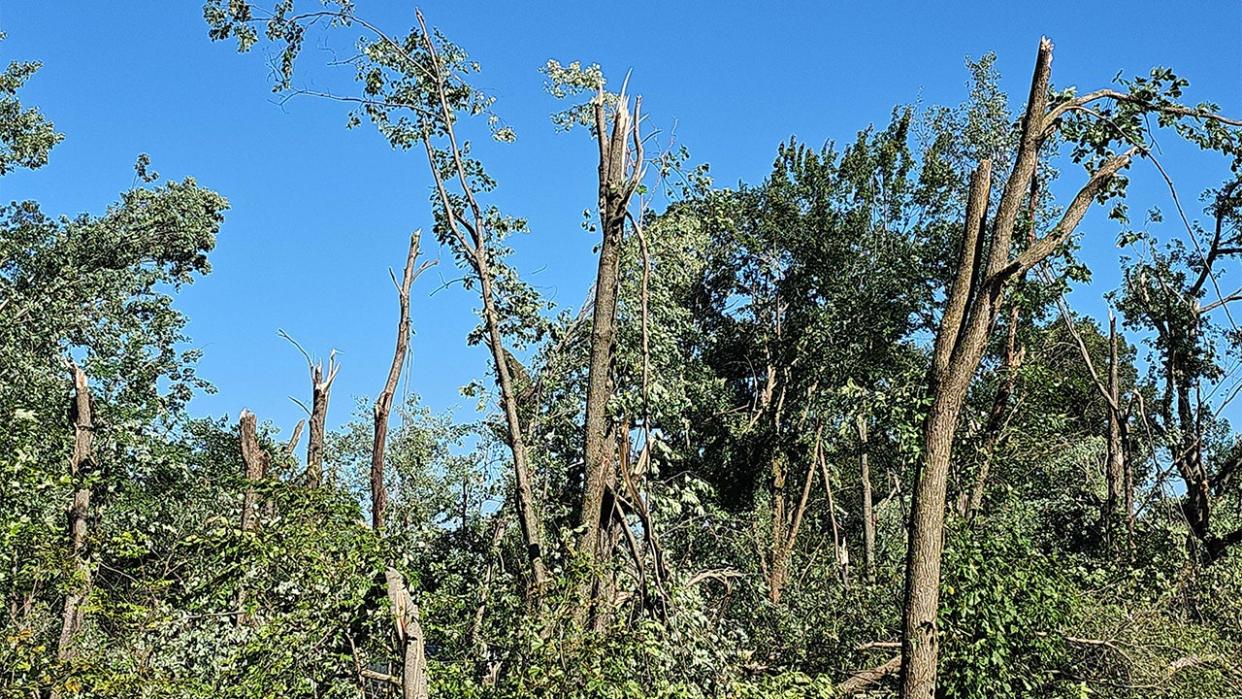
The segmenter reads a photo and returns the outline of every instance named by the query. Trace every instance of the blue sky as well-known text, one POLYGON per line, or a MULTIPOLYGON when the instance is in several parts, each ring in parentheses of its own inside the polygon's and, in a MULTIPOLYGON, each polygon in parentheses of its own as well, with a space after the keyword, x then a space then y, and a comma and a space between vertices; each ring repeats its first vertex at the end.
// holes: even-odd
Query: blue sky
MULTIPOLYGON (((307 397, 308 380, 301 356, 275 333, 282 327, 314 353, 337 349, 344 365, 334 391, 331 426, 348 418, 355 396, 374 396, 384 380, 394 338, 395 295, 386 270, 402 263, 410 230, 429 226, 429 179, 417 153, 394 153, 369 127, 346 131, 344 106, 315 100, 273 101, 264 48, 239 56, 230 44, 209 42, 196 0, 112 2, 0 0, 0 60, 42 60, 44 67, 23 92, 24 101, 40 106, 67 137, 43 170, 4 177, 0 198, 39 200, 49 212, 98 212, 132 182, 134 158, 145 151, 165 178, 195 177, 232 201, 208 277, 182 293, 177 303, 190 317, 189 334, 205 354, 199 369, 220 391, 194 401, 195 413, 235 416, 243 406, 288 428, 302 415, 287 396, 307 397)), ((545 93, 538 69, 550 58, 600 63, 614 79, 632 69, 631 90, 644 96, 644 111, 710 166, 718 185, 763 179, 779 142, 793 135, 807 143, 847 140, 870 123, 885 123, 894 104, 956 104, 966 96, 965 58, 994 50, 1014 109, 1024 97, 1038 37, 1045 33, 1056 42, 1053 83, 1088 89, 1165 64, 1192 80, 1188 100, 1211 99, 1232 115, 1242 115, 1242 4, 1237 2, 851 3, 499 3, 427 1, 423 13, 484 66, 477 84, 497 96, 496 110, 519 134, 515 145, 481 144, 479 150, 501 185, 495 199, 508 213, 528 217, 533 234, 515 240, 516 263, 527 278, 563 308, 581 304, 593 276, 592 236, 580 230, 582 211, 594 205, 594 154, 585 133, 559 133, 548 118, 559 105, 545 93)), ((412 388, 436 409, 470 405, 457 388, 486 372, 486 352, 465 345, 477 300, 450 283, 457 275, 447 255, 415 288, 412 388)), ((1087 220, 1085 259, 1095 268, 1096 282, 1073 296, 1075 307, 1099 315, 1101 293, 1117 285, 1115 229, 1097 217, 1087 220)), ((1224 175, 1220 166, 1170 144, 1163 157, 1192 216, 1199 213, 1197 195, 1224 175)), ((312 43, 300 63, 299 86, 339 86, 349 75, 327 68, 328 48, 312 43)), ((358 0, 358 13, 397 33, 413 24, 413 3, 358 0)), ((1167 194, 1147 165, 1136 176, 1134 209, 1160 204, 1171 214, 1167 194)), ((346 32, 332 46, 347 49, 353 32, 346 32)))

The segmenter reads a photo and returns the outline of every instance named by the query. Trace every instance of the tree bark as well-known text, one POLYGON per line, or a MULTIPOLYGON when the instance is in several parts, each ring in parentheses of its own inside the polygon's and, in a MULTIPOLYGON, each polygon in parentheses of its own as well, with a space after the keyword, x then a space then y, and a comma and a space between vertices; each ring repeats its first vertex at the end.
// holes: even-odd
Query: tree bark
POLYGON ((400 679, 402 699, 428 699, 427 665, 425 655, 425 641, 418 607, 411 597, 402 575, 393 568, 388 568, 385 574, 388 596, 392 609, 394 620, 394 629, 398 639, 402 655, 402 673, 400 679))
POLYGON ((602 88, 594 103, 596 138, 599 149, 598 172, 598 201, 602 238, 595 284, 585 409, 584 446, 585 475, 580 524, 582 531, 580 553, 592 560, 601 548, 600 531, 612 515, 603 510, 604 495, 612 470, 612 454, 609 448, 607 406, 612 390, 612 368, 615 338, 620 252, 629 202, 641 176, 642 147, 638 131, 641 100, 636 100, 632 118, 624 88, 617 99, 612 118, 611 134, 607 128, 605 96, 602 88), (635 151, 635 162, 630 164, 628 145, 632 135, 635 151))
POLYGON ((425 264, 416 271, 415 264, 420 248, 420 231, 416 231, 411 237, 402 279, 398 287, 399 315, 395 351, 384 387, 374 403, 373 410, 374 423, 370 475, 370 482, 372 498, 372 527, 377 532, 384 528, 388 497, 384 481, 385 452, 388 424, 396 389, 408 349, 410 330, 409 318, 410 312, 410 290, 413 282, 429 265, 425 264))
POLYGON ((461 188, 474 224, 467 224, 462 218, 457 205, 449 194, 429 131, 423 139, 430 170, 445 217, 444 223, 455 240, 460 253, 474 269, 478 280, 488 347, 491 352, 512 453, 519 524, 531 569, 531 598, 537 601, 546 585, 547 575, 544 562, 541 525, 535 507, 528 457, 517 405, 518 400, 506 358, 489 261, 490 254, 485 234, 488 229, 488 219, 475 197, 453 126, 455 120, 446 95, 445 72, 421 12, 416 10, 424 47, 430 59, 432 77, 441 112, 439 126, 448 142, 448 162, 461 188))
POLYGON ((867 582, 874 582, 875 562, 875 518, 873 510, 873 499, 869 460, 869 448, 867 419, 863 416, 859 416, 857 423, 860 447, 860 478, 862 490, 862 505, 864 561, 867 582))
POLYGON ((924 425, 925 456, 917 476, 909 529, 902 645, 902 699, 931 699, 935 693, 938 652, 937 614, 944 529, 946 487, 954 439, 962 406, 986 346, 988 335, 1009 280, 1034 268, 1066 242, 1104 186, 1138 151, 1136 147, 1103 162, 1079 191, 1052 230, 1012 258, 1010 250, 1018 214, 1038 165, 1040 143, 1045 138, 1047 105, 1052 53, 1051 41, 1043 37, 1039 47, 1016 158, 996 208, 985 274, 976 281, 980 256, 969 251, 981 240, 988 208, 991 162, 983 160, 973 175, 967 204, 963 253, 935 342, 929 385, 932 404, 924 425))
MULTIPOLYGON (((85 618, 84 605, 92 584, 91 573, 86 557, 87 522, 92 494, 89 482, 90 471, 94 464, 92 449, 94 426, 90 392, 86 374, 79 366, 70 363, 74 387, 74 395, 71 406, 74 434, 74 447, 69 462, 69 473, 74 486, 72 502, 68 512, 68 534, 74 579, 63 601, 62 622, 57 648, 57 659, 63 663, 71 660, 76 655, 75 640, 85 618)), ((58 692, 53 692, 53 697, 58 696, 58 692)))

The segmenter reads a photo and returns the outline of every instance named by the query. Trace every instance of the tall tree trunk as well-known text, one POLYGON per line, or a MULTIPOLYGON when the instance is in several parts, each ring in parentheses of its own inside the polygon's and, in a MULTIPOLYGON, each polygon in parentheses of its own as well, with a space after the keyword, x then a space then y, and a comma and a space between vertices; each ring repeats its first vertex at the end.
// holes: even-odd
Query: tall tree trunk
MULTIPOLYGON (((70 661, 76 654, 75 641, 85 617, 84 605, 92 584, 91 573, 86 557, 87 522, 92 494, 89 478, 94 461, 92 450, 94 427, 90 392, 86 374, 79 366, 70 363, 74 387, 74 397, 70 405, 74 431, 74 447, 69 462, 69 473, 74 486, 72 502, 68 512, 67 526, 73 573, 73 579, 63 600, 61 629, 57 647, 57 659, 62 662, 70 661)), ((53 697, 58 696, 58 692, 53 692, 53 697)))
POLYGON ((1122 506, 1128 507, 1126 491, 1126 474, 1124 446, 1120 408, 1119 367, 1119 341, 1115 318, 1110 312, 1109 339, 1108 391, 1111 403, 1108 407, 1108 423, 1106 473, 1107 492, 1104 518, 1106 539, 1111 549, 1120 550, 1121 538, 1119 529, 1123 521, 1121 511, 1122 506))
POLYGON ((523 431, 518 412, 518 399, 506 357, 493 285, 486 234, 489 229, 487 216, 475 198, 473 186, 453 126, 455 119, 446 94, 447 76, 421 12, 416 9, 423 45, 430 59, 432 80, 441 112, 443 135, 448 142, 447 164, 461 188, 463 197, 474 223, 466 225, 459 206, 446 188, 444 164, 438 157, 429 132, 423 139, 429 166, 445 218, 443 222, 461 254, 473 268, 478 278, 487 343, 491 353, 512 452, 518 519, 531 570, 531 598, 537 602, 546 584, 547 578, 540 522, 535 508, 530 469, 523 431))
POLYGON ((592 559, 601 547, 600 530, 611 518, 612 513, 603 511, 604 494, 612 472, 612 454, 609 448, 607 406, 613 388, 611 375, 615 340, 619 266, 622 241, 629 202, 641 176, 642 149, 637 127, 642 101, 637 99, 632 119, 624 91, 617 97, 612 117, 612 133, 607 130, 606 98, 601 89, 594 103, 596 137, 599 149, 598 172, 598 200, 602 237, 594 294, 584 425, 584 451, 585 473, 580 525, 583 533, 579 552, 592 559), (635 163, 629 163, 629 143, 632 135, 635 151, 635 163))
POLYGON ((860 478, 862 490, 862 504, 864 560, 866 577, 868 582, 874 582, 875 562, 875 518, 873 510, 873 502, 872 487, 869 462, 869 447, 867 417, 859 416, 857 421, 860 449, 860 478))
POLYGON ((1051 42, 1044 38, 1040 43, 1016 158, 998 203, 993 225, 985 274, 979 277, 981 244, 988 207, 991 163, 984 160, 973 175, 967 206, 962 255, 935 342, 929 382, 932 405, 924 425, 925 458, 918 472, 910 521, 902 643, 902 699, 931 699, 935 694, 938 653, 937 615, 944 530, 946 488, 954 438, 964 401, 987 344, 988 335, 1010 280, 1029 271, 1065 244, 1106 183, 1139 151, 1135 147, 1102 163, 1075 196, 1051 231, 1011 258, 1011 245, 1019 211, 1037 169, 1040 144, 1053 129, 1046 116, 1052 52, 1051 42))
POLYGON ((425 264, 416 271, 415 264, 420 248, 420 231, 415 231, 410 240, 408 253, 401 282, 398 287, 399 315, 395 351, 384 387, 373 405, 374 424, 370 474, 370 483, 372 498, 372 527, 378 532, 384 528, 388 497, 384 482, 385 449, 388 424, 396 389, 408 349, 409 338, 410 290, 413 282, 430 264, 425 264))

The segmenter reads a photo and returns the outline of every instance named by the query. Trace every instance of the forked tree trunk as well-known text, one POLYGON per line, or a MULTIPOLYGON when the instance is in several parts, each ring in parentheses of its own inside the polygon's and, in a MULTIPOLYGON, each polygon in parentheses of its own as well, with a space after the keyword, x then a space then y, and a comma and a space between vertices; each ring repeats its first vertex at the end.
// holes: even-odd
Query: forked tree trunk
POLYGON ((378 532, 384 528, 388 499, 384 479, 385 451, 389 418, 397 386, 408 349, 409 338, 410 290, 413 282, 431 263, 426 263, 415 271, 415 264, 420 248, 420 232, 416 231, 411 237, 408 253, 401 282, 398 287, 399 315, 395 351, 384 387, 373 405, 373 447, 371 457, 370 480, 372 499, 372 527, 378 532))
POLYGON ((961 409, 987 344, 988 336, 1009 281, 1035 267, 1065 243, 1105 184, 1131 160, 1137 148, 1107 160, 1090 176, 1051 231, 1011 259, 1010 250, 1018 214, 1038 164, 1040 143, 1054 130, 1046 118, 1052 51, 1051 42, 1044 38, 1040 43, 1016 158, 997 207, 989 246, 982 245, 989 204, 991 162, 982 161, 972 177, 967 206, 963 247, 956 275, 936 337, 928 384, 933 401, 924 425, 925 457, 918 474, 910 520, 902 642, 902 699, 931 699, 935 694, 938 653, 937 617, 943 544, 947 478, 961 409), (986 266, 980 252, 988 247, 986 266))
MULTIPOLYGON (((69 462, 69 473, 74 486, 73 498, 68 513, 68 529, 73 577, 63 601, 61 629, 57 646, 57 659, 63 663, 72 659, 76 655, 75 641, 85 617, 84 605, 92 584, 91 573, 86 557, 87 522, 92 493, 88 478, 93 462, 92 446, 94 429, 90 391, 86 374, 81 368, 70 363, 74 387, 74 395, 71 405, 74 433, 74 447, 69 462)), ((54 691, 52 696, 57 697, 60 692, 54 691)))

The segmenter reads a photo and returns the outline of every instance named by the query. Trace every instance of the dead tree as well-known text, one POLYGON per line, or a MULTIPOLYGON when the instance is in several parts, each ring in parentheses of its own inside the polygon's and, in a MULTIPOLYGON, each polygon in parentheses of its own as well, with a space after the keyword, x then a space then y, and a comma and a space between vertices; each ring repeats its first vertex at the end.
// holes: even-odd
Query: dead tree
MULTIPOLYGON (((258 509, 257 494, 254 488, 254 483, 266 477, 270 463, 269 456, 260 445, 257 434, 257 416, 248 410, 242 410, 239 422, 239 435, 240 449, 244 466, 245 487, 241 517, 241 528, 243 532, 254 532, 258 527, 258 509)), ((237 596, 238 613, 236 620, 239 625, 248 623, 249 619, 248 615, 244 610, 246 600, 245 589, 239 585, 237 596)))
POLYGON ((425 655, 425 640, 419 617, 419 608, 412 598, 401 574, 393 568, 387 568, 385 575, 387 586, 387 593, 392 609, 395 633, 397 637, 402 656, 402 673, 400 679, 402 699, 428 699, 428 689, 427 666, 425 655))
POLYGON ((642 178, 643 144, 640 136, 641 98, 635 98, 633 115, 630 110, 624 84, 620 93, 613 100, 600 88, 593 104, 595 136, 598 144, 598 200, 602 237, 594 295, 585 413, 584 438, 585 473, 580 525, 582 537, 578 552, 592 561, 602 545, 600 530, 612 517, 612 512, 604 510, 605 491, 614 474, 612 466, 615 443, 611 440, 607 414, 607 405, 613 389, 612 376, 621 247, 630 200, 642 178), (608 103, 613 102, 611 132, 608 128, 608 103))
POLYGON ((74 363, 68 362, 74 385, 74 395, 69 409, 74 431, 74 446, 69 462, 69 473, 74 486, 72 502, 68 511, 68 528, 73 579, 63 600, 62 623, 57 648, 57 659, 63 663, 74 658, 76 637, 84 621, 85 615, 84 605, 92 584, 91 573, 86 557, 87 522, 92 494, 89 478, 94 462, 92 447, 94 428, 90 390, 85 372, 74 363))
POLYGON ((436 262, 428 261, 416 269, 415 265, 420 249, 420 231, 415 231, 412 236, 401 281, 398 285, 394 276, 393 283, 397 286, 399 305, 396 345, 393 358, 384 387, 373 405, 374 425, 370 475, 370 482, 372 497, 372 527, 378 532, 384 527, 388 498, 384 482, 384 462, 388 423, 397 386, 407 353, 410 333, 410 289, 415 279, 436 262))
POLYGON ((307 487, 317 488, 322 484, 323 470, 323 461, 326 418, 330 396, 331 387, 339 370, 339 365, 335 360, 334 351, 329 358, 326 378, 322 362, 317 362, 312 365, 308 359, 312 383, 312 402, 309 423, 309 433, 307 449, 307 487))
POLYGON ((902 699, 931 699, 935 692, 938 651, 937 616, 943 543, 947 479, 961 410, 986 346, 988 337, 1009 281, 1038 264, 1062 246, 1106 184, 1131 161, 1137 147, 1102 162, 1063 213, 1055 227, 1014 257, 1011 251, 1018 215, 1038 166, 1040 145, 1053 129, 1059 112, 1048 112, 1052 43, 1041 39, 1015 161, 992 218, 990 239, 986 234, 991 180, 991 161, 982 161, 972 175, 966 209, 963 242, 955 277, 936 336, 928 381, 932 403, 924 424, 924 460, 919 467, 910 520, 902 636, 902 699))

